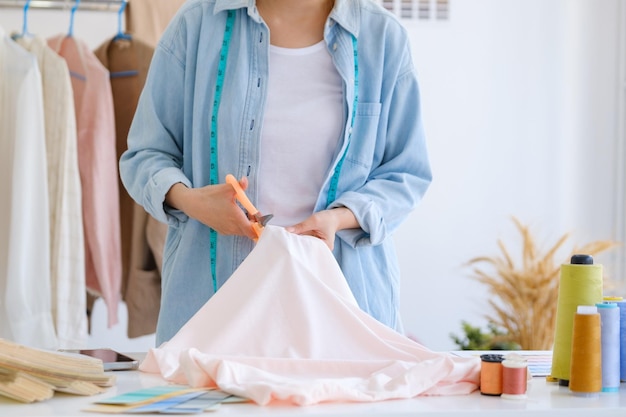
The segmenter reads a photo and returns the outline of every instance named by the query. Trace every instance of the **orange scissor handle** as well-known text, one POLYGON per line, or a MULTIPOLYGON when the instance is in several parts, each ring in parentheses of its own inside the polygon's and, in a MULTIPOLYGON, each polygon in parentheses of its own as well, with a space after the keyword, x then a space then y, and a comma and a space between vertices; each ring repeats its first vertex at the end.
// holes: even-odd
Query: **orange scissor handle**
POLYGON ((234 189, 236 193, 237 197, 239 201, 250 214, 251 215, 255 215, 258 211, 248 198, 244 191, 237 180, 231 173, 226 176, 226 182, 230 184, 234 189))
MULTIPOLYGON (((258 211, 249 199, 240 185, 236 178, 231 174, 227 174, 225 179, 227 183, 231 185, 235 190, 237 199, 249 213, 252 216, 256 215, 258 211)), ((259 238, 264 227, 257 222, 253 222, 252 227, 257 236, 259 238)))

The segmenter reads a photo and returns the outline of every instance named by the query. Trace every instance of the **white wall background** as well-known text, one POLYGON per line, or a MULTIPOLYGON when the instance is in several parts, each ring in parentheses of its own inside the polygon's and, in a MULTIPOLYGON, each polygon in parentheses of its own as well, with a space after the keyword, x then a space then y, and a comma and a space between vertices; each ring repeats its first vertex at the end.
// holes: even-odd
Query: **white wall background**
MULTIPOLYGON (((515 216, 532 229, 539 245, 547 249, 563 234, 572 233, 565 249, 597 239, 622 239, 623 209, 619 187, 623 186, 622 73, 624 0, 451 0, 449 20, 403 21, 412 37, 414 58, 421 84, 424 116, 435 180, 421 205, 395 237, 403 275, 402 311, 407 332, 434 350, 455 349, 449 333, 460 333, 461 320, 484 326, 486 290, 471 279, 465 262, 478 255, 498 255, 496 240, 501 238, 515 256, 520 237, 510 217, 515 216)), ((125 337, 125 306, 120 307, 121 324, 107 330, 103 305, 96 304, 89 346, 108 346, 125 351, 143 351, 155 343, 152 336, 129 340, 125 337)), ((77 11, 73 33, 94 48, 117 32, 117 14, 113 12, 77 11)), ((70 12, 30 9, 29 31, 45 37, 68 31, 70 12)), ((615 250, 599 256, 596 261, 604 265, 607 277, 620 280, 619 295, 626 295, 626 282, 619 276, 625 251, 615 250)), ((0 9, 0 24, 7 32, 22 29, 21 9, 0 9)))
MULTIPOLYGON (((531 227, 539 245, 547 249, 565 233, 573 234, 563 247, 567 249, 593 240, 616 238, 616 147, 623 138, 617 136, 617 105, 619 96, 620 1, 564 0, 452 0, 449 21, 407 22, 414 43, 414 58, 420 75, 423 97, 423 111, 434 171, 434 182, 423 203, 396 237, 404 280, 403 312, 407 329, 426 345, 435 349, 454 349, 449 332, 460 333, 460 320, 481 324, 486 305, 484 288, 470 279, 466 261, 478 255, 498 255, 496 240, 501 238, 515 256, 519 235, 511 220, 512 215, 531 227)), ((616 260, 608 254, 597 257, 609 276, 616 274, 616 260)))

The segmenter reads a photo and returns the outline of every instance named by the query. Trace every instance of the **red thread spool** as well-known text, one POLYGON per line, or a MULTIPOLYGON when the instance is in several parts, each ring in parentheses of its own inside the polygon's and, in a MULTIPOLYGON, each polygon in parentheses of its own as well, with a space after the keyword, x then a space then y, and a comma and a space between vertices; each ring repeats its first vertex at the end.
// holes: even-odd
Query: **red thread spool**
POLYGON ((527 361, 518 355, 508 355, 502 363, 503 371, 502 379, 503 383, 502 394, 502 398, 513 399, 522 399, 526 398, 528 376, 527 365, 527 361))
POLYGON ((480 356, 481 358, 480 389, 481 394, 485 395, 498 396, 502 394, 502 375, 503 377, 502 366, 503 356, 496 354, 484 354, 480 356))

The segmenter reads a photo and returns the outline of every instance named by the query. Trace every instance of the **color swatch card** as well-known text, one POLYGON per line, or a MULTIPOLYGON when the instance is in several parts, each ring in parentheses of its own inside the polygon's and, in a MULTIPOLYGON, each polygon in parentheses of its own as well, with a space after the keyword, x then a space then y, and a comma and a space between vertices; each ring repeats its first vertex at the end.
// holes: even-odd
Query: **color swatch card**
POLYGON ((213 388, 192 388, 181 386, 170 385, 147 388, 125 393, 106 399, 97 401, 94 406, 83 411, 111 414, 127 413, 132 414, 195 414, 215 410, 224 402, 237 402, 246 400, 213 388))

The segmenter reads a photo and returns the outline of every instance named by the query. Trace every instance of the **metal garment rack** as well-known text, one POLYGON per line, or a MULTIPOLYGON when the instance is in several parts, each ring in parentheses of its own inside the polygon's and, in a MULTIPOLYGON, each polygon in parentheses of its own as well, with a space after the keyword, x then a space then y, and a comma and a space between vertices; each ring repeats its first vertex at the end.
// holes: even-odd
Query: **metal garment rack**
MULTIPOLYGON (((78 10, 109 11, 118 11, 124 2, 121 0, 81 0, 78 5, 78 10)), ((77 2, 73 0, 54 0, 50 1, 44 0, 30 0, 29 9, 47 9, 70 10, 75 6, 77 2)), ((0 8, 19 8, 23 9, 27 2, 26 0, 0 0, 0 8)))

